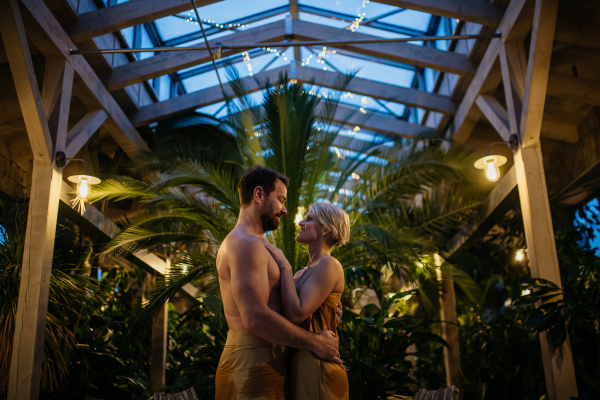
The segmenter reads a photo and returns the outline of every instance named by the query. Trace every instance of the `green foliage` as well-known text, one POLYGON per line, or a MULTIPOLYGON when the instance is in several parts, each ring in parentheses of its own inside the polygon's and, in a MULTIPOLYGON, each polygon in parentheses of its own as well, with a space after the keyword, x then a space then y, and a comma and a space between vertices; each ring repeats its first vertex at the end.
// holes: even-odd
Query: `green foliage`
MULTIPOLYGON (((90 317, 89 309, 81 305, 97 303, 98 299, 94 284, 85 274, 79 274, 89 256, 89 246, 78 243, 78 238, 68 226, 59 224, 57 233, 50 285, 45 330, 45 337, 42 362, 42 375, 41 386, 42 392, 48 393, 65 384, 69 378, 69 367, 78 354, 78 348, 73 326, 81 318, 90 317)), ((0 199, 0 397, 6 396, 16 317, 21 274, 26 236, 28 200, 3 196, 0 199)))

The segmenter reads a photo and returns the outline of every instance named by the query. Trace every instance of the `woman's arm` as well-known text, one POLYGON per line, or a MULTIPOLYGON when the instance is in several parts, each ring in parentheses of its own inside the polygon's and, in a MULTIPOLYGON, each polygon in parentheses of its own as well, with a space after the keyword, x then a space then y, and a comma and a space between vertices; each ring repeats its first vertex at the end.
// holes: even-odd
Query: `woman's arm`
POLYGON ((318 309, 335 287, 343 273, 341 266, 334 257, 324 257, 313 267, 310 275, 303 286, 299 295, 296 291, 293 274, 291 266, 281 251, 269 242, 263 241, 267 249, 273 256, 280 268, 281 274, 281 286, 283 303, 287 318, 295 324, 299 324, 306 320, 306 318, 318 309))

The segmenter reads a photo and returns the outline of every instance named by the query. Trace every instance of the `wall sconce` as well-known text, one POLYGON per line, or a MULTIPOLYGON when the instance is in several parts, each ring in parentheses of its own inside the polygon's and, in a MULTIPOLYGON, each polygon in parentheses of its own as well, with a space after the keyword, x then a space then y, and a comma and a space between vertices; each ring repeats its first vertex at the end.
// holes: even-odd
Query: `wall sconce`
MULTIPOLYGON (((82 216, 85 212, 85 204, 91 191, 91 185, 97 184, 101 182, 101 180, 91 175, 81 174, 83 175, 74 175, 67 177, 68 181, 72 182, 77 184, 77 189, 76 191, 77 195, 75 199, 71 200, 72 208, 77 207, 78 211, 82 216)), ((87 164, 84 159, 67 158, 64 152, 60 151, 56 153, 55 160, 58 167, 65 167, 68 161, 79 161, 85 164, 84 170, 87 170, 87 164)))
POLYGON ((507 158, 501 155, 490 155, 490 146, 497 144, 509 144, 509 146, 513 151, 517 149, 519 144, 518 135, 512 134, 508 142, 493 142, 488 145, 488 155, 481 158, 477 160, 474 164, 475 168, 484 170, 486 177, 489 181, 494 182, 498 180, 500 176, 499 167, 503 165, 507 162, 507 158))
POLYGON ((515 254, 515 260, 521 262, 519 261, 523 261, 525 257, 526 249, 518 249, 515 254))

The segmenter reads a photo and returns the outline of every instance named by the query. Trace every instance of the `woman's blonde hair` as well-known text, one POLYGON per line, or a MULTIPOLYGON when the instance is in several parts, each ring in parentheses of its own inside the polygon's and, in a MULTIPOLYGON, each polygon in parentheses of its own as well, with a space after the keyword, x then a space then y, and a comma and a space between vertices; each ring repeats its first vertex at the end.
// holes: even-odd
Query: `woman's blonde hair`
POLYGON ((313 214, 316 220, 324 226, 332 231, 331 236, 333 240, 333 245, 342 246, 348 242, 350 235, 350 223, 348 215, 341 207, 332 204, 328 202, 321 202, 311 205, 309 209, 313 214))

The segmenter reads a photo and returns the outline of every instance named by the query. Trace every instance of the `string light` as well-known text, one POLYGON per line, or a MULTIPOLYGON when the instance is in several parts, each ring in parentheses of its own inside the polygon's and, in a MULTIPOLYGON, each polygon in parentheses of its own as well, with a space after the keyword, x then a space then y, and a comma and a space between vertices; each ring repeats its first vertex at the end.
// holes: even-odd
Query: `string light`
POLYGON ((249 53, 247 52, 243 52, 242 55, 244 56, 243 60, 248 68, 249 76, 253 76, 252 66, 250 62, 251 59, 249 53))
POLYGON ((360 132, 360 128, 359 126, 355 126, 352 130, 347 133, 351 136, 357 135, 356 134, 359 130, 360 132))
MULTIPOLYGON (((217 28, 224 29, 227 27, 224 25, 228 25, 228 28, 242 28, 242 29, 247 27, 247 25, 238 23, 237 24, 233 23, 224 24, 216 22, 215 20, 206 20, 206 19, 202 21, 203 24, 212 26, 217 28)), ((177 16, 184 19, 189 22, 193 25, 198 25, 198 21, 194 18, 191 11, 189 11, 186 16, 182 16, 178 15, 177 16)))
POLYGON ((360 110, 364 115, 367 112, 366 107, 368 103, 368 98, 366 97, 362 97, 361 100, 361 105, 360 110))
MULTIPOLYGON (((363 13, 359 13, 355 19, 350 26, 345 29, 350 31, 354 32, 360 27, 360 23, 364 20, 365 16, 365 12, 361 12, 363 13)), ((362 9, 366 8, 366 4, 369 3, 369 0, 363 0, 362 5, 362 9)))

